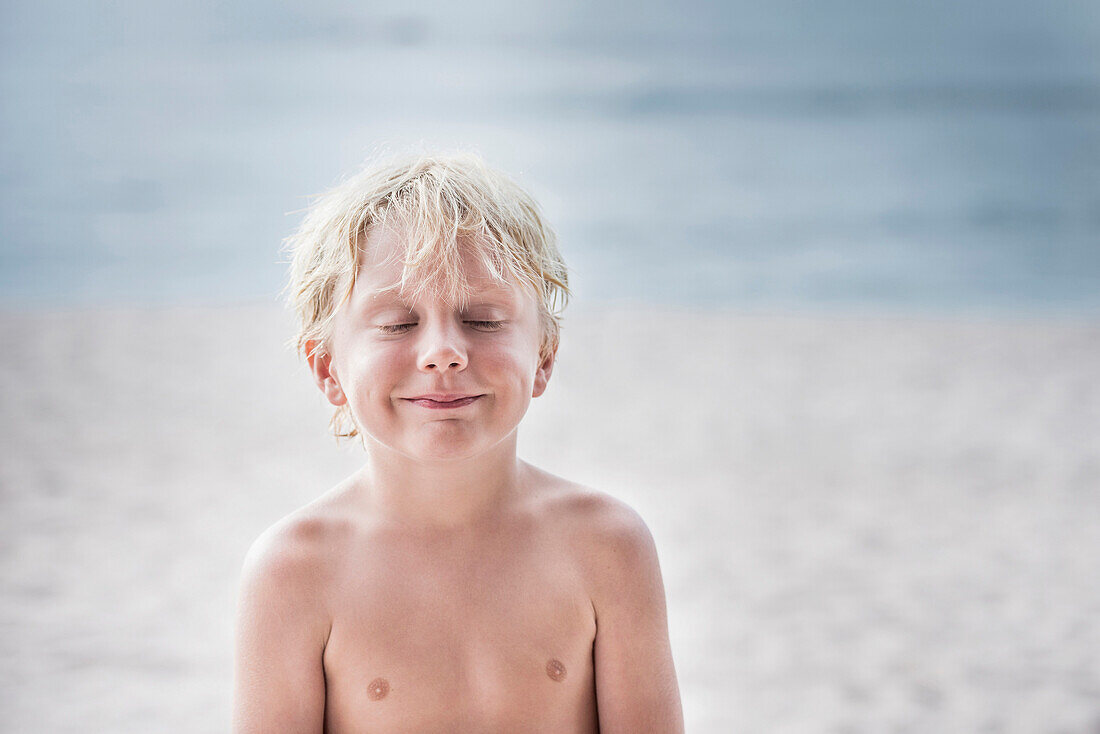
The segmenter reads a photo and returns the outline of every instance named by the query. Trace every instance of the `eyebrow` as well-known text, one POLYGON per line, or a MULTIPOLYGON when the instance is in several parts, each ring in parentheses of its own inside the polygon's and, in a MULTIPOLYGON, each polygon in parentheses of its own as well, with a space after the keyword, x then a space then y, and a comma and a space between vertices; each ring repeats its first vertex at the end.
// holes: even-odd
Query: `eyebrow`
MULTIPOLYGON (((472 295, 468 301, 464 310, 484 306, 506 308, 513 308, 516 302, 514 297, 509 290, 501 288, 490 288, 472 295)), ((370 312, 387 308, 397 308, 403 310, 412 311, 416 306, 408 302, 394 291, 387 290, 372 294, 365 301, 364 310, 370 312)))
POLYGON ((369 308, 377 306, 385 306, 392 305, 404 307, 408 306, 405 300, 396 292, 387 289, 383 291, 378 291, 371 294, 365 299, 365 305, 369 308))

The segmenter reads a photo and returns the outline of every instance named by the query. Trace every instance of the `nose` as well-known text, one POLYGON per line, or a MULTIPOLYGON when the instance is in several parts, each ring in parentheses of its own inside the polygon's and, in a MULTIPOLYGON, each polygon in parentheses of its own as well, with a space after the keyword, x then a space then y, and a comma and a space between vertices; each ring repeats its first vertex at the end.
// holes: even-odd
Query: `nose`
POLYGON ((427 372, 444 372, 450 370, 460 371, 467 366, 467 354, 465 344, 459 330, 448 324, 443 324, 424 328, 418 363, 419 370, 427 372))

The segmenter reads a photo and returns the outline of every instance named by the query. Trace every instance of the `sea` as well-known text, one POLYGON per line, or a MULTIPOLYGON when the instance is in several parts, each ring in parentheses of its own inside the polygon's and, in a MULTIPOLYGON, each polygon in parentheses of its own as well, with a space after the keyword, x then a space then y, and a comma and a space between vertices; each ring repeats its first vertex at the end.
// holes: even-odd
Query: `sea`
POLYGON ((277 302, 286 277, 284 243, 313 197, 372 158, 411 150, 475 150, 519 180, 541 202, 570 265, 576 302, 619 301, 737 308, 1100 315, 1100 5, 1094 2, 929 1, 592 3, 571 1, 447 3, 221 2, 6 0, 0 7, 0 309, 277 302))

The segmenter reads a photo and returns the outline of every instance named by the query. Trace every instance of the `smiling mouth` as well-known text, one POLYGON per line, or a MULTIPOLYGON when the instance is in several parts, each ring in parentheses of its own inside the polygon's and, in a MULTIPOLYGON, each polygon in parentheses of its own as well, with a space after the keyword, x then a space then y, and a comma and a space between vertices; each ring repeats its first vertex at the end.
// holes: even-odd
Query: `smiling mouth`
POLYGON ((463 407, 469 405, 481 397, 481 395, 475 395, 471 396, 424 396, 416 398, 407 398, 408 402, 423 407, 431 409, 451 409, 463 407))

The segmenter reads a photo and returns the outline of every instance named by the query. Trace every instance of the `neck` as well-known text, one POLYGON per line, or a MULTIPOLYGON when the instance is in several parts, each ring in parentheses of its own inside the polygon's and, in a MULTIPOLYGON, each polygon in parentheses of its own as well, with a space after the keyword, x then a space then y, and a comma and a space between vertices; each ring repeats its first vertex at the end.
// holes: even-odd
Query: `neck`
POLYGON ((490 517, 514 497, 527 466, 516 457, 516 435, 514 431, 509 437, 486 453, 470 458, 426 462, 409 458, 367 438, 365 442, 368 460, 358 476, 366 501, 373 511, 386 518, 421 526, 454 526, 467 525, 490 517))

